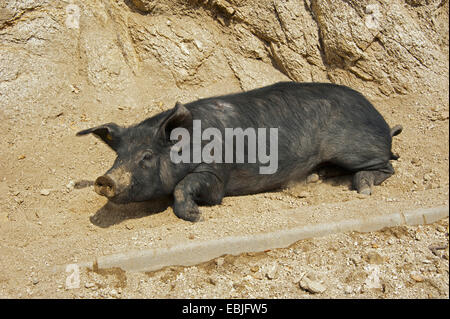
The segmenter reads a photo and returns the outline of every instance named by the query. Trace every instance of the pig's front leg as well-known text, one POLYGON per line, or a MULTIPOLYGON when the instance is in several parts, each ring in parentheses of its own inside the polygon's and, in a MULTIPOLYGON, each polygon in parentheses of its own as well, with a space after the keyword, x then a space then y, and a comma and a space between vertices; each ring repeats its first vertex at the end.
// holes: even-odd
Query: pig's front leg
POLYGON ((203 171, 199 170, 191 173, 184 177, 176 186, 173 194, 174 196, 174 202, 173 209, 176 216, 182 219, 193 222, 199 221, 201 215, 197 203, 211 205, 220 204, 224 195, 224 185, 221 179, 216 173, 209 171, 203 171))

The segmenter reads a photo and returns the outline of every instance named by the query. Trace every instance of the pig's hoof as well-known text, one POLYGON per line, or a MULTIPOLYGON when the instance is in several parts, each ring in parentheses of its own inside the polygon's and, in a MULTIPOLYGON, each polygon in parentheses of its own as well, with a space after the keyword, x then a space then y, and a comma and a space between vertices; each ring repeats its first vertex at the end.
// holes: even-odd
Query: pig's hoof
POLYGON ((372 192, 370 187, 365 187, 363 188, 358 190, 358 193, 364 195, 371 195, 372 192))
POLYGON ((183 217, 182 218, 187 221, 193 222, 197 222, 201 220, 201 216, 200 212, 189 212, 183 217))
POLYGON ((201 217, 201 214, 197 206, 198 205, 190 205, 188 204, 183 206, 179 204, 174 206, 174 211, 176 215, 176 216, 184 220, 192 222, 196 222, 200 221, 201 217))

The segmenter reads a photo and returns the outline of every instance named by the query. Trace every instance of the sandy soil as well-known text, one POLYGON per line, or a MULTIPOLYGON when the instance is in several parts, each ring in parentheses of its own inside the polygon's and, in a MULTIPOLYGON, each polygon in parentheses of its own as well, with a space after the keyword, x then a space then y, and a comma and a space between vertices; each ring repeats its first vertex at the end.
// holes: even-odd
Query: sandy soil
MULTIPOLYGON (((40 109, 0 109, 0 129, 3 133, 0 143, 0 294, 2 298, 71 297, 118 298, 215 298, 259 298, 448 298, 448 219, 427 226, 403 227, 365 234, 355 233, 340 234, 298 242, 289 248, 238 256, 225 256, 204 264, 190 267, 173 267, 150 273, 128 273, 119 269, 99 270, 82 270, 80 289, 66 289, 67 273, 50 271, 54 266, 94 259, 99 256, 136 249, 168 245, 176 242, 207 239, 216 236, 262 232, 289 226, 289 220, 278 218, 281 212, 291 208, 301 208, 305 211, 321 209, 327 219, 350 208, 358 209, 367 214, 381 202, 394 209, 398 206, 415 208, 448 205, 449 169, 449 112, 447 96, 408 96, 372 101, 390 125, 402 124, 405 130, 394 139, 393 150, 402 157, 393 164, 397 173, 377 188, 371 197, 360 196, 349 188, 349 177, 329 179, 306 185, 302 183, 276 192, 227 198, 222 205, 202 208, 204 222, 193 224, 177 219, 170 208, 170 201, 116 207, 93 192, 92 181, 109 168, 115 158, 111 150, 93 137, 79 138, 74 136, 78 130, 110 121, 128 125, 171 107, 176 100, 187 102, 199 96, 197 91, 190 95, 174 96, 164 103, 159 100, 149 101, 149 105, 132 109, 123 104, 113 108, 80 96, 72 103, 45 106, 40 109), (318 289, 315 293, 308 289, 308 282, 318 289)), ((168 90, 159 96, 171 96, 168 90)))

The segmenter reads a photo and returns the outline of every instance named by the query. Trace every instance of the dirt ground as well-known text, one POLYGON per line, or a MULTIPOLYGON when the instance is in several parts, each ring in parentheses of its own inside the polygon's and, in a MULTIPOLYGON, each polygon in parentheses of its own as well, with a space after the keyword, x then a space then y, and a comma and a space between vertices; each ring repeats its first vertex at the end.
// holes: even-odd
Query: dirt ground
POLYGON ((74 103, 44 106, 40 109, 0 109, 0 129, 3 133, 0 144, 0 298, 306 298, 449 298, 448 218, 432 225, 399 227, 371 233, 347 233, 300 241, 288 248, 236 256, 224 256, 203 264, 189 267, 172 267, 149 273, 130 273, 120 269, 82 270, 80 288, 66 289, 67 272, 52 272, 53 266, 92 260, 98 256, 192 240, 206 240, 213 237, 263 232, 289 226, 289 221, 271 217, 291 208, 301 208, 306 211, 317 209, 327 210, 328 217, 351 208, 367 213, 381 202, 394 209, 399 207, 413 209, 448 205, 449 175, 449 108, 447 95, 407 96, 372 101, 390 125, 402 124, 405 130, 394 139, 393 151, 402 157, 393 163, 396 174, 376 188, 372 197, 361 196, 349 189, 350 178, 336 178, 305 185, 301 183, 280 191, 249 196, 227 197, 222 205, 202 208, 204 222, 193 224, 177 219, 170 208, 170 202, 148 203, 119 207, 109 204, 92 190, 92 181, 107 170, 114 160, 113 152, 94 137, 79 138, 74 136, 78 130, 112 121, 124 125, 129 125, 173 106, 175 101, 187 102, 199 97, 215 94, 207 91, 173 95, 169 91, 160 93, 161 100, 155 100, 140 108, 131 108, 125 105, 113 107, 80 96, 74 103), (172 97, 162 102, 165 95, 172 97))

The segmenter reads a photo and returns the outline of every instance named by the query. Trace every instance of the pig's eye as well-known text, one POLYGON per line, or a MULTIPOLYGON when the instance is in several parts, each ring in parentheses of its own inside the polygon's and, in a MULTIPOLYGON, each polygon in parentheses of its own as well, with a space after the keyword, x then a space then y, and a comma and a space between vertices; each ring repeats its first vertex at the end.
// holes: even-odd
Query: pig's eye
POLYGON ((153 158, 152 153, 148 152, 146 152, 143 154, 142 161, 149 161, 153 158))

